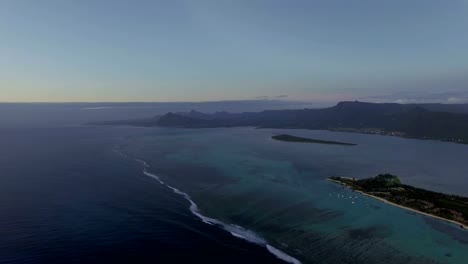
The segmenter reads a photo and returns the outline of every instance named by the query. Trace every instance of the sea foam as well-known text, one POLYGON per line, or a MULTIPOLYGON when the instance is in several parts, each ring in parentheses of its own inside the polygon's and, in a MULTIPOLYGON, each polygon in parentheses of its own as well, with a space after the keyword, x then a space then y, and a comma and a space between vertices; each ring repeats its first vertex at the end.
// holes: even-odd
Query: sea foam
MULTIPOLYGON (((257 234, 249 230, 237 225, 225 223, 217 219, 205 216, 200 211, 197 205, 191 198, 188 194, 172 186, 167 184, 163 181, 158 176, 154 174, 149 171, 150 165, 146 161, 139 159, 135 160, 143 166, 143 174, 157 181, 161 184, 172 190, 174 193, 179 195, 186 199, 190 204, 189 210, 203 222, 210 225, 214 225, 219 227, 225 230, 235 237, 265 247, 268 251, 279 259, 292 264, 301 264, 301 262, 293 257, 288 255, 282 251, 268 244, 266 240, 257 234)), ((119 152, 123 155, 129 157, 117 150, 116 152, 119 152)))
POLYGON ((271 253, 277 257, 278 258, 286 262, 294 264, 300 264, 302 263, 298 260, 290 256, 278 249, 272 246, 267 244, 266 247, 270 253, 271 253))

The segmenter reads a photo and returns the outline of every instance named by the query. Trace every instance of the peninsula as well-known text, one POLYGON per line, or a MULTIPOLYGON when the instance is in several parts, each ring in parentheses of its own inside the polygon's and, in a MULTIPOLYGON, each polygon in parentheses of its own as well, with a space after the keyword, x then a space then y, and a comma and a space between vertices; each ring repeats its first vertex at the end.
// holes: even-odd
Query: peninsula
POLYGON ((313 139, 300 137, 295 136, 291 135, 283 134, 282 135, 278 135, 272 136, 272 139, 280 141, 293 142, 310 143, 323 144, 340 145, 351 146, 355 146, 356 144, 341 142, 333 141, 329 141, 313 139))
POLYGON ((390 174, 381 174, 373 178, 359 179, 344 177, 330 177, 329 180, 343 185, 363 194, 393 205, 426 215, 444 220, 458 225, 462 228, 468 229, 468 198, 459 196, 440 193, 418 188, 403 184, 398 177, 390 174))

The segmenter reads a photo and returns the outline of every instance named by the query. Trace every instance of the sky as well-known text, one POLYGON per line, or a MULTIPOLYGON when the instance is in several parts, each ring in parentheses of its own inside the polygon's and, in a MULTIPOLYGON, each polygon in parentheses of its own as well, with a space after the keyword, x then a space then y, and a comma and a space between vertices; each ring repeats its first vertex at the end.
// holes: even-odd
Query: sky
POLYGON ((365 100, 406 102, 435 101, 454 103, 468 102, 468 0, 231 0, 169 0, 165 1, 149 0, 0 0, 0 102, 145 102, 274 99, 326 102, 360 99, 365 100))

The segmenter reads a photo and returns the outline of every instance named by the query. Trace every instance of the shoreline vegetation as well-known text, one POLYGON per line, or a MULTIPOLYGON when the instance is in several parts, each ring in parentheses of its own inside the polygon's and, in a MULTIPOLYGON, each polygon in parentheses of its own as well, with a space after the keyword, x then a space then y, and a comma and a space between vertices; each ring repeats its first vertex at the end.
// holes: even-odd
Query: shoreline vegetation
POLYGON ((286 134, 282 134, 280 135, 276 135, 271 137, 272 139, 280 141, 291 142, 306 143, 325 144, 335 145, 354 146, 358 144, 349 143, 334 141, 329 141, 313 139, 300 137, 290 135, 286 134))
POLYGON ((344 177, 331 177, 326 180, 340 184, 366 196, 370 197, 391 205, 424 215, 448 222, 456 225, 463 229, 468 229, 468 198, 460 196, 440 193, 418 188, 403 184, 398 177, 390 174, 381 174, 373 178, 359 179, 344 177))

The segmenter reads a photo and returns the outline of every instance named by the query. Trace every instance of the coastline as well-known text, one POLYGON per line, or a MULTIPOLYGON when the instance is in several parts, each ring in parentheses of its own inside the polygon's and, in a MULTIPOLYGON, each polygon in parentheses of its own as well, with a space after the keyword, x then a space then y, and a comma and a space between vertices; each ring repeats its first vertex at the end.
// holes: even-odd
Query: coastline
POLYGON ((416 209, 397 204, 380 197, 369 194, 362 191, 352 189, 350 186, 342 182, 331 179, 327 179, 327 180, 332 182, 337 183, 363 195, 370 197, 385 203, 391 205, 423 215, 437 219, 453 224, 457 225, 461 229, 468 231, 468 226, 459 222, 441 217, 439 216, 416 210, 416 209))

